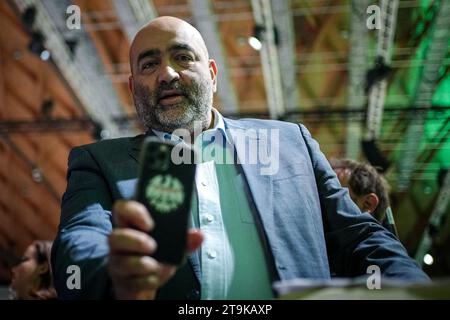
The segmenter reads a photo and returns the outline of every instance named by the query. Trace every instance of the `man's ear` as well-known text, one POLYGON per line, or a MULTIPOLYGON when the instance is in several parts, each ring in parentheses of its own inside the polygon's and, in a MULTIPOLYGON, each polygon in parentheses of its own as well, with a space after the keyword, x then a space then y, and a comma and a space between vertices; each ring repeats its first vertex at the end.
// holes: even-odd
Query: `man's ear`
POLYGON ((215 61, 216 60, 210 59, 209 62, 209 66, 211 77, 211 78, 213 81, 213 92, 216 92, 217 90, 217 76, 218 70, 217 65, 215 61))
POLYGON ((129 77, 128 85, 129 85, 130 92, 133 94, 134 93, 134 89, 133 78, 131 74, 129 77))
POLYGON ((374 193, 370 193, 368 194, 363 196, 362 199, 362 211, 367 211, 372 214, 374 213, 379 203, 379 200, 376 194, 374 193))

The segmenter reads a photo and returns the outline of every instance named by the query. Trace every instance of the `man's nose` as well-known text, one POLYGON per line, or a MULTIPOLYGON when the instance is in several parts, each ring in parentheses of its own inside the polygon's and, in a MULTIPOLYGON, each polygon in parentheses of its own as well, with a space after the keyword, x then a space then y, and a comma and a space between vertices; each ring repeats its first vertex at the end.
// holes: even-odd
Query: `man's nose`
POLYGON ((170 83, 175 80, 177 80, 180 78, 179 74, 171 65, 167 64, 161 68, 158 79, 159 83, 163 83, 164 82, 169 84, 170 83))

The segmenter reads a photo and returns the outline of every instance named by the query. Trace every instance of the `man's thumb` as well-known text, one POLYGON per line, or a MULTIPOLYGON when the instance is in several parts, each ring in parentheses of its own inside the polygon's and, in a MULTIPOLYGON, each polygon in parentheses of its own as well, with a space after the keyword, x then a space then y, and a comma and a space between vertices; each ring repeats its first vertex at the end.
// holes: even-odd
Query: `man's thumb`
POLYGON ((198 249, 201 245, 204 239, 204 235, 203 234, 200 230, 196 229, 191 229, 188 231, 187 244, 187 253, 190 253, 198 249))

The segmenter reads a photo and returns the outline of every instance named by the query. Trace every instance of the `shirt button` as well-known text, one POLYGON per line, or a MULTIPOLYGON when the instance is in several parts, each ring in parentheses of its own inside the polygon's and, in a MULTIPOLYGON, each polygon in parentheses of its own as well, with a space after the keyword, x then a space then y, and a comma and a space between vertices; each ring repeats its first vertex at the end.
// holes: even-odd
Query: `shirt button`
POLYGON ((216 251, 212 250, 209 250, 207 253, 208 258, 213 259, 215 259, 217 255, 216 251))
POLYGON ((204 181, 202 181, 201 184, 203 186, 207 186, 207 183, 204 181))
POLYGON ((204 221, 207 223, 210 223, 214 221, 214 216, 210 214, 206 214, 204 217, 204 221))

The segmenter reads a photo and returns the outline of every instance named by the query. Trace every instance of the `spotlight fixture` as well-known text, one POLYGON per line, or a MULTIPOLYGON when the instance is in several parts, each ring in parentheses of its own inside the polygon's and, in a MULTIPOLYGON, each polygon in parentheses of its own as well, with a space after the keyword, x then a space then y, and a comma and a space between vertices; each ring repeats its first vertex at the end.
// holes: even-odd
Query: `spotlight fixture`
POLYGON ((40 56, 41 60, 46 61, 50 58, 51 54, 50 53, 48 50, 45 50, 41 52, 40 56))
POLYGON ((257 24, 254 26, 253 35, 247 39, 250 46, 254 49, 258 51, 261 50, 262 46, 262 42, 264 39, 265 27, 259 24, 257 24))
POLYGON ((94 120, 91 120, 91 121, 93 128, 91 134, 92 138, 97 141, 110 138, 110 133, 108 130, 104 129, 103 125, 99 122, 94 120))
POLYGON ((361 143, 362 149, 364 154, 366 158, 372 166, 374 166, 377 170, 378 171, 382 173, 386 172, 390 165, 390 163, 383 154, 379 148, 376 142, 377 141, 373 139, 371 140, 362 140, 361 143))
POLYGON ((438 173, 437 178, 437 183, 440 189, 443 185, 444 184, 444 180, 447 174, 450 174, 449 172, 450 170, 449 168, 441 168, 438 173))
POLYGON ((21 17, 23 22, 27 28, 31 30, 33 26, 36 16, 36 8, 33 6, 29 6, 31 7, 26 8, 21 17))
POLYGON ((423 258, 423 262, 427 265, 431 265, 434 263, 434 259, 433 256, 427 253, 423 258))
POLYGON ((78 39, 74 38, 69 38, 64 40, 69 49, 73 58, 74 54, 75 56, 75 51, 78 44, 78 39))
POLYGON ((371 69, 367 71, 366 77, 365 88, 364 87, 366 94, 367 94, 372 86, 376 83, 388 77, 392 69, 391 67, 386 64, 384 58, 381 56, 377 56, 375 59, 375 66, 371 69))
MULTIPOLYGON (((253 35, 248 38, 248 42, 250 46, 254 49, 258 51, 261 50, 262 46, 262 42, 265 40, 266 32, 267 31, 265 26, 259 24, 255 24, 253 32, 253 35)), ((277 47, 279 43, 279 37, 277 28, 274 25, 273 30, 274 42, 277 47)))
POLYGON ((262 45, 261 41, 257 38, 253 36, 252 36, 248 38, 248 42, 251 47, 257 51, 261 50, 262 46, 262 45))
POLYGON ((54 101, 50 99, 47 99, 43 101, 41 105, 41 115, 46 119, 50 119, 51 117, 52 112, 54 108, 54 101))
POLYGON ((40 183, 43 181, 43 177, 41 169, 38 167, 33 167, 31 172, 32 178, 35 182, 40 183))
POLYGON ((31 40, 28 47, 31 52, 37 55, 42 59, 40 60, 47 61, 50 57, 50 52, 45 48, 44 43, 45 38, 44 37, 41 32, 33 32, 32 35, 31 40))

